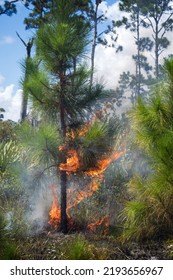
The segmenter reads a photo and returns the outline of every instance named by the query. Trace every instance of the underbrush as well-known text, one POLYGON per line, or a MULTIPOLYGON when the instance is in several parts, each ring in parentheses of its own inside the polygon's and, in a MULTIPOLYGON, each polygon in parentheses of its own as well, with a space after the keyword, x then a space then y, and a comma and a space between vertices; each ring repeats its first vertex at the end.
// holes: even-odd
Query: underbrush
POLYGON ((6 230, 6 223, 4 217, 0 211, 0 259, 7 260, 17 259, 16 258, 16 245, 13 239, 12 239, 8 236, 8 232, 6 230))

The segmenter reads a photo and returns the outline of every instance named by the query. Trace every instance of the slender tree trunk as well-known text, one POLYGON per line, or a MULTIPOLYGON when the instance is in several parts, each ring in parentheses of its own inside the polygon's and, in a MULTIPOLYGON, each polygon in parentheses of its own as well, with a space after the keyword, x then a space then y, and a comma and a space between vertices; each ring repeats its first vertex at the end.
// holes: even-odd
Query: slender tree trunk
POLYGON ((139 9, 138 7, 137 16, 137 83, 136 98, 140 96, 141 84, 141 64, 140 49, 140 28, 139 13, 139 9))
MULTIPOLYGON (((27 70, 28 72, 27 67, 28 62, 31 58, 31 52, 33 44, 33 38, 28 41, 28 43, 25 42, 20 36, 16 31, 17 35, 25 47, 26 49, 27 54, 26 61, 26 67, 25 72, 24 83, 26 82, 28 75, 27 70)), ((24 121, 26 119, 27 115, 28 100, 28 96, 27 92, 23 91, 22 97, 21 112, 21 121, 24 121)))
POLYGON ((21 121, 24 121, 26 119, 27 115, 28 96, 26 93, 26 92, 22 94, 22 98, 21 111, 21 121))
POLYGON ((156 21, 156 25, 155 36, 155 75, 157 80, 159 76, 159 44, 158 40, 159 42, 158 38, 159 40, 158 35, 158 21, 156 21))
POLYGON ((93 34, 94 32, 93 37, 92 47, 91 54, 91 73, 90 82, 90 86, 92 86, 93 82, 94 66, 95 55, 95 51, 97 43, 97 26, 98 22, 97 18, 98 8, 100 2, 98 1, 96 1, 96 7, 94 13, 93 22, 94 20, 94 29, 93 34))
POLYGON ((67 205, 67 190, 66 192, 67 186, 67 175, 65 171, 60 171, 61 188, 61 216, 60 227, 60 231, 64 232, 62 233, 67 233, 68 230, 67 225, 67 211, 66 213, 67 205))
MULTIPOLYGON (((60 171, 61 190, 61 212, 60 229, 63 233, 67 233, 68 229, 67 224, 67 211, 66 213, 67 207, 67 175, 66 171, 60 171)), ((64 98, 66 83, 65 74, 63 71, 60 75, 60 84, 61 88, 60 97, 60 118, 61 130, 64 142, 65 142, 66 136, 66 124, 65 119, 64 102, 64 98)), ((66 155, 63 153, 61 160, 61 163, 66 163, 66 155)))

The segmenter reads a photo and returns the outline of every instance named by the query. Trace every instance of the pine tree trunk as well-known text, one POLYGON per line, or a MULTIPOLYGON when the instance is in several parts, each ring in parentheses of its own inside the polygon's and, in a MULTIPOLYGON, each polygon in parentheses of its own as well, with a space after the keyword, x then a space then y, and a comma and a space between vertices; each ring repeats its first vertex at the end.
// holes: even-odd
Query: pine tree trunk
POLYGON ((139 14, 139 8, 138 6, 137 17, 137 78, 136 76, 137 80, 137 83, 136 88, 137 88, 136 93, 136 97, 137 99, 140 95, 141 87, 141 64, 140 49, 140 29, 139 14))
POLYGON ((158 23, 156 20, 156 24, 155 39, 155 73, 156 79, 158 79, 159 73, 159 50, 158 35, 158 23))
POLYGON ((22 97, 21 112, 21 121, 24 121, 26 119, 27 115, 28 96, 26 93, 23 93, 22 97))
MULTIPOLYGON (((23 39, 22 39, 18 33, 17 34, 17 35, 22 42, 26 48, 27 55, 26 60, 26 65, 24 81, 25 83, 28 77, 27 68, 28 67, 27 64, 31 57, 31 52, 33 44, 33 38, 28 41, 30 42, 26 43, 25 43, 23 39)), ((24 91, 22 96, 21 113, 21 121, 24 121, 26 119, 27 115, 28 99, 28 93, 24 91)))
MULTIPOLYGON (((67 175, 66 171, 60 171, 61 192, 61 212, 60 229, 63 233, 67 233, 68 230, 67 225, 67 211, 66 213, 67 207, 67 175)), ((66 84, 65 73, 63 72, 61 73, 60 74, 60 84, 61 88, 60 99, 60 117, 61 131, 63 139, 63 142, 65 142, 66 136, 66 125, 65 118, 64 103, 63 99, 65 91, 66 84)), ((66 156, 67 155, 63 154, 61 159, 61 163, 66 163, 66 156)))
POLYGON ((60 173, 61 189, 61 216, 60 227, 60 231, 64 232, 62 233, 67 233, 68 230, 67 225, 67 215, 66 211, 67 207, 67 191, 66 193, 67 185, 67 175, 65 171, 61 171, 60 173))
POLYGON ((94 23, 94 29, 93 40, 92 44, 91 57, 91 71, 90 86, 92 86, 93 82, 94 67, 95 53, 96 46, 97 42, 97 15, 98 11, 99 1, 96 1, 96 8, 94 14, 94 19, 93 17, 94 23))

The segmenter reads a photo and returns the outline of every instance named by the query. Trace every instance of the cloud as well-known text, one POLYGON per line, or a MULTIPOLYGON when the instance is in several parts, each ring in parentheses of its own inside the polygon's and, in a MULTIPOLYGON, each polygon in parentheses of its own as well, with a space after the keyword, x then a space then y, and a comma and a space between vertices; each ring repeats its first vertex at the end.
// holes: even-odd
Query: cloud
MULTIPOLYGON (((106 47, 98 44, 96 48, 95 61, 95 66, 96 70, 95 77, 98 79, 102 78, 105 83, 105 87, 111 88, 115 89, 118 83, 119 77, 122 72, 130 70, 131 72, 135 72, 135 67, 134 63, 132 59, 132 54, 134 54, 136 50, 133 34, 128 30, 123 27, 119 27, 117 31, 118 39, 114 46, 118 47, 119 45, 123 46, 123 51, 116 53, 116 48, 106 47)), ((108 6, 107 2, 103 1, 99 7, 99 13, 106 13, 107 21, 106 25, 111 23, 112 20, 120 20, 124 15, 128 16, 127 13, 123 13, 119 11, 118 2, 108 6)), ((104 37, 110 44, 112 43, 111 38, 111 34, 105 34, 104 37)))
MULTIPOLYGON (((137 54, 137 46, 135 45, 135 41, 134 37, 136 34, 122 26, 122 27, 118 28, 117 31, 118 38, 117 42, 117 46, 122 45, 124 51, 116 53, 116 50, 108 47, 106 48, 103 46, 98 44, 96 48, 95 61, 95 65, 96 71, 95 76, 97 80, 102 78, 105 82, 105 86, 111 88, 115 89, 118 83, 119 78, 120 74, 124 71, 125 72, 130 71, 131 73, 135 73, 135 65, 131 55, 137 54)), ((99 13, 105 13, 108 21, 103 25, 111 24, 111 20, 120 20, 124 16, 129 17, 129 13, 121 12, 119 10, 118 3, 119 1, 109 6, 105 0, 99 6, 99 13)), ((172 43, 160 56, 159 60, 161 64, 164 62, 163 58, 168 56, 168 54, 172 53, 172 43)), ((144 54, 147 58, 149 63, 154 66, 154 61, 155 53, 154 55, 154 48, 153 51, 147 52, 147 50, 144 54)), ((151 28, 148 29, 144 28, 140 30, 142 36, 147 36, 151 38, 152 34, 151 28)), ((169 32, 165 34, 171 43, 173 40, 173 32, 169 32)), ((105 37, 110 44, 110 39, 111 35, 107 34, 106 33, 105 37)))
POLYGON ((0 107, 4 108, 5 109, 4 118, 5 120, 9 119, 17 122, 20 118, 21 102, 21 93, 22 91, 20 89, 15 92, 14 89, 14 84, 10 84, 12 85, 7 86, 3 89, 4 88, 0 88, 0 107))
POLYGON ((9 44, 7 45, 12 44, 15 42, 15 38, 11 36, 3 36, 1 40, 0 41, 1 46, 2 45, 6 44, 4 45, 9 44))

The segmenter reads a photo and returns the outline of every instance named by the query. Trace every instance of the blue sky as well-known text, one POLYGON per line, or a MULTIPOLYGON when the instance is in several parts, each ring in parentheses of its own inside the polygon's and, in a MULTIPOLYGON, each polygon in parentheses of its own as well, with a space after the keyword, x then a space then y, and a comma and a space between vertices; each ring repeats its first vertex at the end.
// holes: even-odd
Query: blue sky
MULTIPOLYGON (((18 6, 18 10, 17 14, 10 17, 3 15, 0 16, 0 107, 2 107, 6 110, 5 119, 11 119, 15 121, 18 121, 20 117, 21 99, 21 89, 20 80, 22 76, 22 71, 20 63, 26 56, 26 51, 24 46, 16 34, 16 30, 25 42, 28 42, 29 38, 31 38, 33 31, 26 31, 23 22, 24 19, 27 15, 28 11, 20 3, 18 6)), ((96 49, 95 64, 96 73, 95 78, 104 82, 105 86, 111 88, 116 88, 120 74, 124 71, 135 71, 134 64, 132 58, 132 54, 134 54, 136 50, 136 46, 134 42, 134 34, 122 27, 118 31, 118 43, 123 46, 123 52, 116 54, 115 49, 111 48, 106 48, 100 45, 98 45, 96 49)), ((118 1, 114 0, 101 1, 103 2, 99 6, 101 12, 107 11, 107 16, 109 20, 115 19, 117 20, 122 18, 123 14, 118 8, 118 1)), ((146 54, 150 63, 152 64, 154 60, 153 59, 154 53, 151 52, 146 54)), ((170 47, 163 55, 164 56, 172 52, 172 43, 170 47)), ((144 36, 151 36, 150 31, 144 29, 144 36)), ((173 42, 173 32, 169 36, 170 41, 173 42)), ((109 35, 105 35, 107 40, 111 39, 109 35)), ((0 0, 0 4, 5 1, 0 0)))
POLYGON ((13 83, 17 86, 21 73, 20 63, 21 59, 25 57, 26 53, 24 46, 19 39, 16 34, 16 31, 20 34, 23 39, 27 41, 31 33, 31 31, 26 31, 23 22, 25 15, 27 15, 27 10, 20 3, 18 6, 18 13, 10 17, 3 15, 0 16, 0 70, 0 74, 5 78, 2 85, 6 86, 10 83, 13 83))

